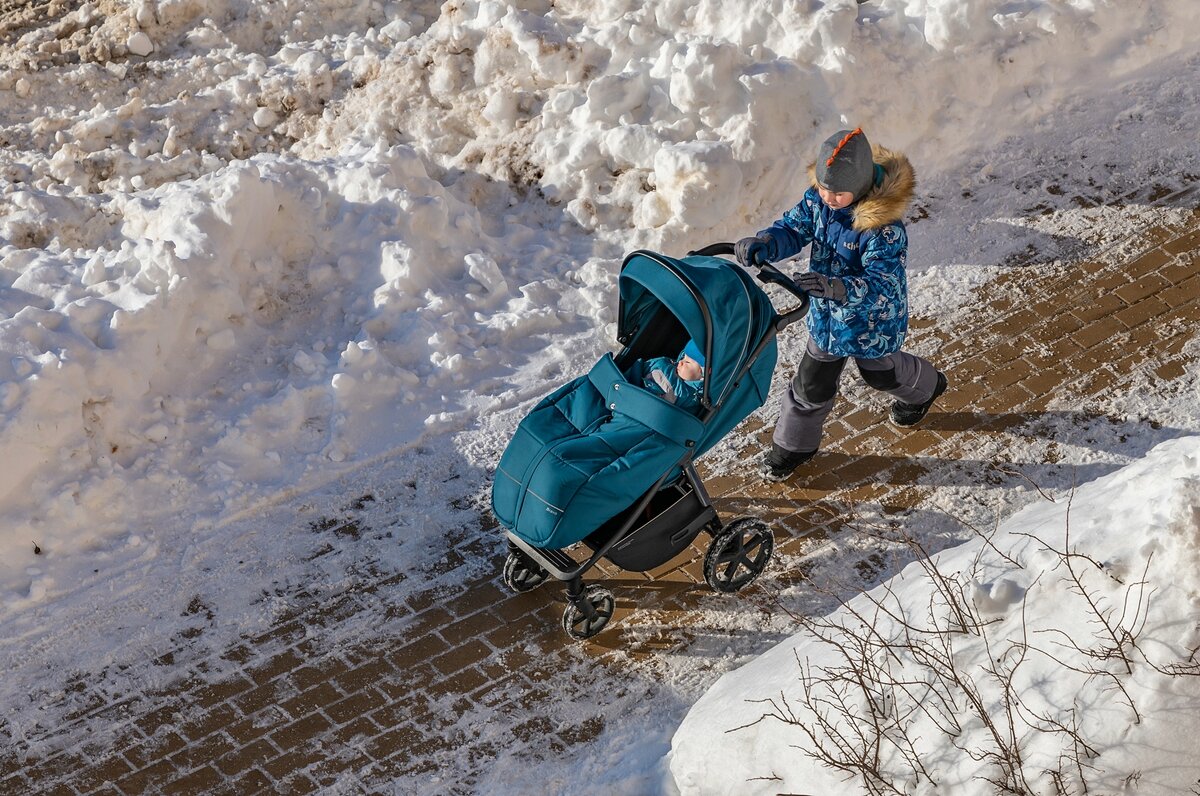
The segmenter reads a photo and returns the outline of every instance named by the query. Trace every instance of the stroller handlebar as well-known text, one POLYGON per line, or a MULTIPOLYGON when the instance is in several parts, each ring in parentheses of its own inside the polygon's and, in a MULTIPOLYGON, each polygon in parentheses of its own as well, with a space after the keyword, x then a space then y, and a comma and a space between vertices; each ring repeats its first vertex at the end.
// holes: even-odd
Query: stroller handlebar
MULTIPOLYGON (((759 281, 776 284, 795 296, 801 301, 800 306, 781 315, 779 329, 798 320, 806 314, 810 300, 808 294, 795 283, 793 279, 779 271, 772 263, 764 259, 757 259, 753 266, 759 270, 755 275, 759 281)), ((688 253, 690 255, 709 256, 732 255, 736 252, 733 242, 718 242, 688 253)))
POLYGON ((735 245, 731 242, 718 242, 705 246, 698 250, 688 252, 689 255, 708 256, 733 255, 735 252, 735 245))

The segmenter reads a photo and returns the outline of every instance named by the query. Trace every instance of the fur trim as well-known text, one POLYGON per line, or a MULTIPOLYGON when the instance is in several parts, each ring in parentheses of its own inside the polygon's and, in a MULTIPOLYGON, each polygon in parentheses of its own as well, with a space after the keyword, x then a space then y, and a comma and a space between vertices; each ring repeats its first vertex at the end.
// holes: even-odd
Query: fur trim
MULTIPOLYGON (((873 187, 869 193, 852 206, 854 230, 860 232, 881 227, 902 220, 914 198, 916 184, 915 171, 906 156, 874 144, 872 148, 874 162, 883 167, 885 175, 881 184, 873 187)), ((811 184, 817 186, 814 162, 807 168, 811 184)))

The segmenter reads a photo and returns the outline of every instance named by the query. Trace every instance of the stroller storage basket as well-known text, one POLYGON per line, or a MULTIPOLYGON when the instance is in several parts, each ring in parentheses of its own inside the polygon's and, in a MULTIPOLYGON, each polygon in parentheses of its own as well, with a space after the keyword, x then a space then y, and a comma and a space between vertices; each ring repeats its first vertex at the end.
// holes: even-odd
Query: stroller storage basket
MULTIPOLYGON (((605 557, 621 569, 636 572, 644 572, 664 564, 684 550, 701 531, 715 520, 717 516, 700 481, 693 479, 693 471, 689 468, 679 480, 660 490, 653 496, 630 532, 608 549, 605 557)), ((603 525, 584 540, 585 544, 594 551, 602 549, 624 525, 638 504, 636 504, 603 525)))

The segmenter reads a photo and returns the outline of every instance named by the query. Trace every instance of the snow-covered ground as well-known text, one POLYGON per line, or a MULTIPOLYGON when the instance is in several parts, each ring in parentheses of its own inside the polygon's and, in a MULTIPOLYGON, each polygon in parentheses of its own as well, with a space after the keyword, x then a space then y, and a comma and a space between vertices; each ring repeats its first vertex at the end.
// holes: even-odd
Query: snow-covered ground
MULTIPOLYGON (((0 699, 13 734, 36 718, 25 695, 68 673, 161 654, 191 596, 201 592, 217 619, 202 641, 216 649, 282 611, 263 587, 345 577, 304 561, 312 539, 279 531, 274 512, 331 512, 356 496, 393 490, 407 545, 365 539, 358 551, 402 569, 432 554, 419 543, 465 522, 458 501, 486 491, 490 469, 529 404, 612 347, 616 270, 624 253, 643 246, 674 253, 757 230, 792 204, 815 145, 835 128, 863 124, 872 141, 906 151, 919 172, 919 199, 910 228, 914 312, 931 318, 950 311, 1000 268, 1035 254, 1043 262, 1097 252, 1149 223, 1177 220, 1183 211, 1144 203, 1200 176, 1197 45, 1190 0, 957 3, 949 0, 728 1, 526 0, 288 3, 242 0, 111 0, 79 4, 52 24, 25 27, 12 9, 0 66, 0 593, 0 699)), ((1200 431, 1192 401, 1142 395, 1176 430, 1200 431)))
POLYGON ((1200 719, 1200 437, 1190 436, 1161 444, 1145 457, 1110 475, 1021 510, 995 532, 911 565, 885 584, 850 600, 846 606, 719 681, 693 707, 672 741, 671 770, 682 794, 837 793, 865 771, 877 775, 874 792, 1184 793, 1193 788, 1199 775, 1195 755, 1200 719), (817 761, 817 755, 846 766, 839 770, 817 761))

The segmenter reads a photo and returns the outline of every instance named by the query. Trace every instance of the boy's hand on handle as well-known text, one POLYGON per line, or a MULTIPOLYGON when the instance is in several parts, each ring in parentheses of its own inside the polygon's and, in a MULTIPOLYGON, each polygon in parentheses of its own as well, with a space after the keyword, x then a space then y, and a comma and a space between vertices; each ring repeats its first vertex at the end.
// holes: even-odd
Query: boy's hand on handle
POLYGON ((751 267, 767 260, 769 239, 765 235, 741 238, 735 245, 735 255, 739 263, 745 267, 751 267))
POLYGON ((838 278, 830 278, 818 273, 809 271, 796 275, 793 279, 799 287, 812 297, 828 299, 838 303, 845 303, 847 299, 847 292, 844 282, 838 278))

